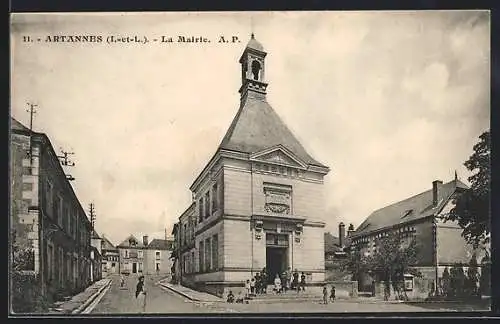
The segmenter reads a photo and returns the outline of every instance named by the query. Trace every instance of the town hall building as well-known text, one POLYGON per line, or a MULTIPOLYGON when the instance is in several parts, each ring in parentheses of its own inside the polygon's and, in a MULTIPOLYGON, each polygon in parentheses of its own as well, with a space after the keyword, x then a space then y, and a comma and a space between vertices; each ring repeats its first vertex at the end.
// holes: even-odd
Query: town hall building
POLYGON ((177 236, 177 249, 181 283, 222 297, 234 286, 239 286, 265 268, 269 279, 274 279, 275 275, 289 269, 305 273, 307 284, 322 283, 325 278, 324 243, 324 222, 323 179, 329 173, 330 169, 310 156, 267 101, 266 90, 268 85, 265 81, 266 53, 263 47, 252 35, 240 59, 241 69, 240 105, 235 117, 214 155, 191 185, 193 202, 179 218, 177 236))

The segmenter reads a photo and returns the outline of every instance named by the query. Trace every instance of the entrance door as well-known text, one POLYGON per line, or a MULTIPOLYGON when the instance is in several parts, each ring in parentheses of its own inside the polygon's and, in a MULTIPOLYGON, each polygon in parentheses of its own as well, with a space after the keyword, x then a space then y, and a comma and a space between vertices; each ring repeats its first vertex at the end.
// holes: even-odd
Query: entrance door
POLYGON ((275 278, 277 274, 281 276, 282 273, 286 271, 287 267, 287 248, 279 247, 266 247, 266 267, 268 279, 268 284, 273 284, 275 278))
POLYGON ((137 263, 133 263, 132 266, 132 273, 137 273, 137 263))

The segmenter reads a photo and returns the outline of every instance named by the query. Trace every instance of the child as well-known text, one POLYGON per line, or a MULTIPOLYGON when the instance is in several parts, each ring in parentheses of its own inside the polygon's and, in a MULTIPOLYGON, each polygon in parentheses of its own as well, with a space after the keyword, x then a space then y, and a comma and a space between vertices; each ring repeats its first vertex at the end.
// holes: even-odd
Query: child
POLYGON ((335 297, 336 292, 335 287, 336 286, 332 286, 331 290, 330 299, 333 303, 335 300, 336 295, 335 297))
POLYGON ((240 291, 238 295, 238 296, 235 301, 236 303, 240 303, 242 304, 244 303, 244 299, 242 294, 241 291, 240 291))
POLYGON ((323 302, 324 304, 328 304, 328 293, 327 288, 328 287, 324 286, 323 291, 323 302))
POLYGON ((227 297, 227 302, 230 303, 234 303, 235 299, 235 297, 232 291, 230 290, 227 297))

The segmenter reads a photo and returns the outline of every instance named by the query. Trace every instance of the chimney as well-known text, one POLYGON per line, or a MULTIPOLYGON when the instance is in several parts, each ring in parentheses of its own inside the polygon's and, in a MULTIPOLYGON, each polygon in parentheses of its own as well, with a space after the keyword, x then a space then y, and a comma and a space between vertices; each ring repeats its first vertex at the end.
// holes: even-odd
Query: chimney
POLYGON ((148 245, 148 235, 144 235, 143 238, 143 245, 146 246, 148 245))
POLYGON ((443 183, 444 182, 440 180, 436 180, 432 182, 433 203, 434 208, 435 207, 438 205, 439 193, 440 188, 443 183))
POLYGON ((342 221, 339 225, 339 245, 342 249, 344 247, 345 243, 345 226, 343 222, 342 221))
POLYGON ((354 227, 352 223, 351 223, 348 228, 347 235, 349 238, 354 232, 354 227))

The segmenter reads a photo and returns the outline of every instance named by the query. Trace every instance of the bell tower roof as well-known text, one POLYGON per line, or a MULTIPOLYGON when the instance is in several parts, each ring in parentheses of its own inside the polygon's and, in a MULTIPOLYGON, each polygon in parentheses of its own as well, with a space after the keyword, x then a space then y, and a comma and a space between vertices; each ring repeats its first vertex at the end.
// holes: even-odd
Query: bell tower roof
POLYGON ((264 48, 262 44, 256 40, 254 35, 252 32, 251 37, 251 38, 248 43, 246 47, 249 48, 254 49, 259 51, 264 52, 264 48))
POLYGON ((240 107, 221 143, 219 148, 234 151, 249 153, 254 153, 278 145, 282 145, 308 164, 322 167, 326 167, 308 154, 302 145, 277 114, 267 101, 266 96, 267 83, 265 81, 265 58, 267 54, 264 50, 263 46, 256 40, 253 33, 239 61, 241 65, 242 79, 242 84, 239 91, 241 95, 240 107))

